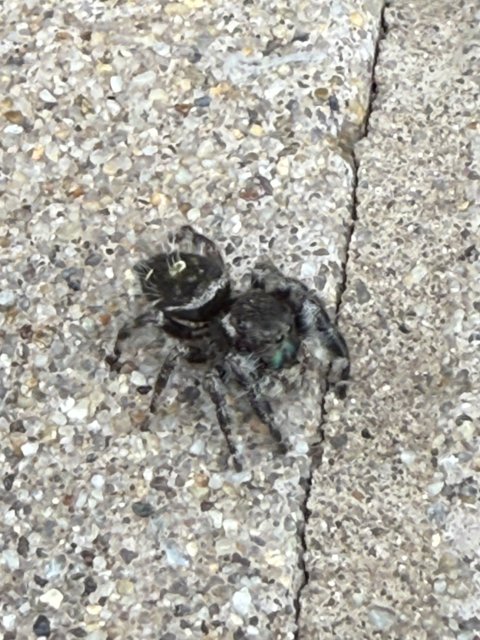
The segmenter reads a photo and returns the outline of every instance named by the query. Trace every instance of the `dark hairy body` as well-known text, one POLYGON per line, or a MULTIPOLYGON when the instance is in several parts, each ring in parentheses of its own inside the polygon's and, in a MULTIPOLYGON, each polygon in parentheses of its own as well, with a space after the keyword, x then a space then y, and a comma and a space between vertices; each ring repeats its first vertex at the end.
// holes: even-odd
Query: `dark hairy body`
POLYGON ((242 467, 231 438, 230 420, 225 400, 225 384, 232 379, 243 389, 254 411, 266 425, 282 450, 286 448, 276 424, 270 403, 260 392, 259 381, 270 372, 296 365, 300 345, 307 335, 315 335, 330 356, 329 383, 334 386, 339 397, 345 397, 350 368, 348 349, 344 339, 330 319, 318 295, 297 279, 287 277, 268 260, 260 260, 252 270, 250 288, 240 293, 234 292, 221 254, 214 242, 187 225, 180 228, 172 238, 174 249, 154 256, 135 265, 143 292, 151 304, 151 310, 126 323, 118 333, 112 354, 106 359, 112 368, 118 368, 123 343, 135 329, 151 324, 177 339, 177 344, 167 355, 156 378, 150 407, 153 413, 157 410, 160 397, 179 357, 191 363, 203 363, 206 368, 203 384, 216 409, 217 418, 236 468, 242 467))

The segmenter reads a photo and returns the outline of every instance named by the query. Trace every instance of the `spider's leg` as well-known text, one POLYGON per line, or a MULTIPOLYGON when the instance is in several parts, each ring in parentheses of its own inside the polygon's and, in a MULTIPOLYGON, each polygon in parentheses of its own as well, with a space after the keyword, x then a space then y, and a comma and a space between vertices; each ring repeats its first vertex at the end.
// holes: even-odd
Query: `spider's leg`
POLYGON ((163 314, 157 311, 155 312, 150 311, 141 314, 132 320, 124 324, 120 329, 117 334, 113 349, 113 353, 107 356, 106 361, 113 369, 117 364, 122 352, 122 345, 132 334, 135 330, 150 324, 155 324, 161 327, 163 322, 163 314))
POLYGON ((232 442, 231 433, 231 422, 225 400, 225 389, 218 373, 211 372, 205 376, 204 383, 204 387, 211 399, 215 407, 217 419, 221 430, 225 438, 229 452, 231 456, 236 470, 241 471, 242 465, 238 457, 238 454, 232 442))
POLYGON ((228 358, 228 367, 238 384, 246 391, 247 397, 251 406, 259 418, 268 428, 274 440, 278 443, 280 450, 284 453, 287 449, 280 431, 275 423, 273 411, 269 401, 261 395, 252 370, 252 360, 247 356, 240 356, 238 355, 228 358))
POLYGON ((253 288, 262 289, 267 293, 271 294, 280 299, 286 300, 295 312, 299 312, 309 292, 308 287, 298 280, 294 278, 286 276, 282 271, 275 266, 271 260, 264 258, 256 263, 251 274, 251 284, 253 288))
POLYGON ((176 345, 167 355, 162 365, 155 381, 150 406, 151 413, 155 413, 158 409, 158 401, 167 384, 176 364, 178 358, 185 353, 185 348, 180 345, 176 345))
POLYGON ((337 328, 332 322, 321 301, 314 293, 309 294, 303 305, 299 318, 299 322, 304 328, 306 332, 315 329, 318 334, 322 344, 332 356, 332 360, 330 368, 328 381, 335 386, 338 397, 342 399, 346 397, 347 381, 350 376, 350 361, 348 348, 345 340, 337 328))

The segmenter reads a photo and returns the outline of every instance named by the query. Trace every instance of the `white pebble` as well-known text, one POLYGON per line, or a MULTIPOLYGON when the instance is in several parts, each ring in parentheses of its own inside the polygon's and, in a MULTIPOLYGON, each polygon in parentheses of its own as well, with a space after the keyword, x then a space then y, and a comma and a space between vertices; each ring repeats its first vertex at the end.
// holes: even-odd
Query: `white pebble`
POLYGON ((91 479, 91 484, 97 489, 101 489, 105 486, 105 481, 104 476, 103 476, 99 474, 94 474, 91 479))
POLYGON ((156 75, 154 71, 150 70, 145 72, 134 77, 132 81, 132 84, 143 87, 148 85, 153 86, 156 82, 156 75))
POLYGON ((200 439, 196 439, 192 444, 189 449, 189 452, 194 455, 202 455, 205 451, 205 444, 204 440, 200 439))
POLYGON ((173 567, 178 567, 182 566, 184 567, 189 565, 189 561, 181 551, 180 551, 175 543, 169 540, 164 544, 166 560, 169 565, 173 567))
POLYGON ((394 611, 393 611, 385 607, 376 606, 378 607, 372 607, 368 613, 368 616, 372 625, 381 630, 387 630, 394 624, 396 617, 394 611))
POLYGON ((288 176, 290 168, 290 164, 288 159, 286 156, 282 156, 278 162, 277 165, 277 170, 279 175, 284 176, 288 176))
POLYGON ((245 586, 233 595, 232 602, 232 607, 237 613, 243 617, 249 613, 252 601, 251 595, 249 591, 245 586))
POLYGON ((214 152, 215 148, 213 142, 209 139, 202 141, 199 145, 197 149, 197 157, 202 158, 206 158, 211 156, 214 152))
POLYGON ((223 522, 223 527, 226 535, 229 536, 236 536, 238 532, 238 523, 236 520, 229 518, 225 518, 223 522))
POLYGON ((39 446, 39 442, 27 442, 21 446, 21 450, 24 456, 27 457, 32 456, 36 454, 39 446))
POLYGON ((6 631, 13 631, 15 628, 16 614, 12 613, 11 614, 7 614, 2 617, 2 623, 6 631))
POLYGON ((200 210, 197 208, 193 207, 188 211, 187 215, 187 219, 191 222, 194 222, 200 218, 201 216, 200 210))
POLYGON ((113 92, 117 93, 123 90, 123 83, 121 77, 116 75, 111 77, 110 81, 110 85, 113 92))
POLYGON ((44 88, 41 92, 40 90, 39 97, 45 102, 50 103, 52 104, 57 102, 56 98, 53 95, 49 90, 45 89, 44 88))
POLYGON ((438 481, 440 482, 435 482, 428 485, 426 489, 429 495, 432 496, 438 495, 442 490, 444 486, 444 482, 442 481, 438 481))
POLYGON ((218 490, 222 487, 224 483, 224 479, 222 475, 217 473, 213 473, 210 477, 209 482, 209 488, 213 490, 218 490))
POLYGON ((137 371, 133 371, 131 375, 131 383, 137 386, 143 386, 147 384, 147 381, 145 377, 141 372, 137 371))
POLYGON ((211 520, 214 527, 218 529, 222 526, 223 516, 223 514, 219 511, 215 509, 211 509, 209 513, 209 516, 211 520))
POLYGON ((305 455, 307 454, 309 450, 309 446, 306 440, 302 439, 299 439, 295 442, 294 451, 300 455, 305 455))
POLYGON ((86 636, 86 640, 107 640, 108 636, 107 632, 102 630, 94 630, 86 636))
POLYGON ((302 264, 301 273, 301 277, 302 279, 306 279, 314 277, 316 273, 316 269, 314 264, 310 263, 304 263, 302 264))
POLYGON ((416 454, 411 451, 407 450, 401 451, 400 458, 402 462, 402 463, 408 466, 412 464, 415 460, 416 458, 416 454))
POLYGON ((45 571, 45 576, 48 580, 52 580, 52 579, 57 577, 62 572, 65 567, 65 557, 61 555, 51 559, 47 565, 45 571))
POLYGON ((39 599, 43 604, 47 604, 55 609, 59 608, 64 598, 63 594, 57 589, 53 588, 42 595, 39 599))
POLYGON ((435 593, 441 594, 445 592, 447 587, 447 582, 443 579, 438 579, 434 582, 433 586, 435 593))
POLYGON ((88 415, 88 406, 86 400, 83 400, 73 406, 67 413, 68 417, 72 420, 76 420, 80 421, 85 419, 88 415))
POLYGON ((158 146, 156 145, 148 145, 142 149, 142 154, 146 156, 151 156, 155 155, 158 151, 158 146))
POLYGON ((23 128, 19 125, 15 124, 9 124, 11 125, 7 125, 3 130, 3 133, 7 135, 19 135, 23 133, 24 132, 23 128))
POLYGON ((14 305, 15 301, 15 293, 11 290, 5 290, 0 292, 0 306, 6 307, 10 307, 14 305))
POLYGON ((44 368, 48 363, 48 355, 44 353, 38 353, 33 359, 34 365, 39 368, 44 368))
POLYGON ((193 178, 191 173, 189 171, 182 167, 180 167, 176 173, 175 178, 176 182, 181 185, 187 185, 191 183, 193 178))
POLYGON ((7 550, 3 551, 2 556, 4 562, 9 570, 13 571, 19 569, 19 557, 17 552, 8 548, 7 550))

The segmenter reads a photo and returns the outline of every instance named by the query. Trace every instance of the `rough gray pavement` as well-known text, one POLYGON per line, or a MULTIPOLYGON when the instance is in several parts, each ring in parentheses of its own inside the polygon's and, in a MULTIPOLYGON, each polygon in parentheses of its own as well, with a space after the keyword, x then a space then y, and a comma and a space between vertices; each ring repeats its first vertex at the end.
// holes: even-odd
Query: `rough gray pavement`
POLYGON ((427 11, 420 2, 387 11, 390 25, 375 75, 379 94, 369 119, 373 75, 383 2, 258 2, 227 5, 219 0, 152 3, 73 1, 60 4, 10 0, 2 5, 1 136, 0 381, 2 446, 0 623, 4 640, 83 638, 90 640, 210 638, 276 640, 377 637, 451 637, 474 640, 477 599, 469 562, 478 553, 474 446, 473 359, 476 338, 471 293, 475 254, 472 203, 479 198, 467 189, 478 172, 466 142, 478 132, 470 71, 478 66, 467 25, 469 5, 434 3, 427 11), (201 388, 202 369, 178 368, 157 417, 148 416, 149 388, 168 345, 148 330, 131 341, 121 373, 111 372, 103 361, 121 324, 142 308, 131 268, 137 259, 159 250, 168 231, 187 221, 214 238, 224 251, 235 282, 245 284, 249 268, 258 255, 268 253, 282 268, 320 291, 332 315, 341 301, 342 326, 353 351, 355 378, 346 404, 327 395, 323 425, 324 374, 309 343, 302 368, 272 388, 278 424, 291 441, 287 456, 278 455, 266 429, 254 419, 234 388, 228 394, 237 446, 244 452, 244 472, 230 468, 215 415, 201 388), (323 460, 315 455, 323 428, 328 436, 323 460), (418 41, 414 57, 405 44, 418 41))
POLYGON ((355 225, 347 264, 347 284, 341 307, 341 323, 352 347, 354 370, 349 399, 341 411, 326 400, 324 458, 314 473, 306 537, 308 582, 302 593, 299 639, 306 640, 390 638, 403 640, 442 639, 477 640, 480 636, 480 527, 479 488, 480 290, 479 253, 480 197, 479 50, 480 41, 478 3, 439 1, 429 3, 396 1, 385 13, 386 31, 374 73, 377 89, 366 137, 355 147, 359 168, 355 225))
POLYGON ((213 408, 201 388, 202 371, 183 367, 173 376, 157 416, 149 416, 149 389, 167 347, 156 333, 142 332, 127 347, 122 372, 111 372, 104 362, 120 325, 141 308, 131 268, 139 258, 159 250, 167 232, 188 221, 211 236, 225 252, 235 282, 245 284, 248 268, 259 254, 267 253, 288 272, 318 289, 334 314, 341 289, 351 221, 355 175, 351 144, 361 135, 369 105, 372 69, 380 24, 381 0, 328 2, 251 2, 226 4, 223 0, 149 3, 81 1, 43 3, 11 0, 2 5, 1 140, 2 191, 1 316, 2 475, 1 611, 4 639, 85 637, 89 640, 219 638, 292 639, 296 631, 299 593, 305 579, 302 562, 305 491, 311 474, 311 447, 318 442, 325 374, 312 352, 283 388, 275 381, 277 424, 291 441, 288 455, 279 456, 266 429, 254 419, 235 389, 229 391, 237 447, 244 451, 244 471, 236 474, 229 465, 213 408))

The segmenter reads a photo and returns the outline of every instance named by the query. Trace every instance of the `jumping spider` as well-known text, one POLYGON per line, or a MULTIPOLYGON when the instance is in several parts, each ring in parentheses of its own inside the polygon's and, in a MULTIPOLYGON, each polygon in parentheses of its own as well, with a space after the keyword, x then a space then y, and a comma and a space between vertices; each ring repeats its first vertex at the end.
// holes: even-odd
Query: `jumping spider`
POLYGON ((236 467, 241 467, 231 438, 230 421, 225 401, 225 383, 231 378, 243 389, 254 411, 267 426, 280 447, 285 449, 281 435, 275 424, 270 403, 259 391, 259 381, 271 370, 278 370, 295 365, 301 341, 309 334, 315 334, 331 356, 329 380, 335 385, 339 397, 344 397, 350 368, 347 346, 343 337, 332 323, 319 297, 298 280, 286 276, 269 261, 264 259, 257 262, 251 275, 251 286, 246 292, 234 293, 221 255, 215 243, 189 226, 183 226, 171 238, 175 248, 169 252, 160 253, 135 265, 134 270, 138 275, 143 293, 151 303, 151 310, 140 315, 123 326, 118 333, 112 355, 106 358, 111 367, 118 367, 122 344, 135 329, 151 324, 178 339, 178 343, 167 355, 156 378, 150 407, 152 412, 156 411, 159 399, 180 356, 190 363, 207 363, 208 367, 203 380, 204 387, 215 405, 217 418, 236 467))

